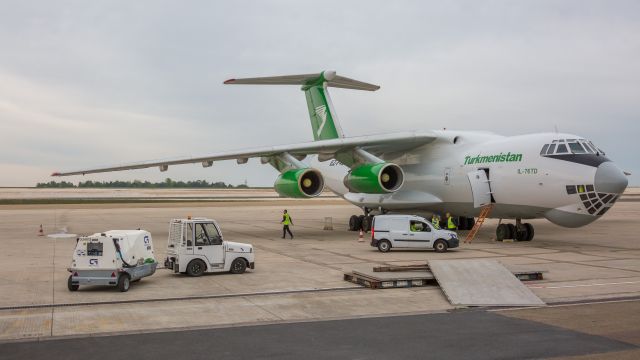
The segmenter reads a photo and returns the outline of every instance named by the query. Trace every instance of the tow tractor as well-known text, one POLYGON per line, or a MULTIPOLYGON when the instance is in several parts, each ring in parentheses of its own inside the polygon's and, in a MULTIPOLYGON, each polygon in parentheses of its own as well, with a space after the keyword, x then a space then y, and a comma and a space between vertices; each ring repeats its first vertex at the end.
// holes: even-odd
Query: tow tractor
POLYGON ((219 226, 215 220, 204 218, 190 218, 184 219, 174 219, 170 222, 169 235, 167 246, 167 257, 164 264, 166 269, 170 269, 175 273, 185 273, 190 276, 200 276, 205 273, 226 272, 237 274, 244 273, 247 268, 254 269, 255 254, 252 245, 243 243, 232 242, 224 240, 219 226))

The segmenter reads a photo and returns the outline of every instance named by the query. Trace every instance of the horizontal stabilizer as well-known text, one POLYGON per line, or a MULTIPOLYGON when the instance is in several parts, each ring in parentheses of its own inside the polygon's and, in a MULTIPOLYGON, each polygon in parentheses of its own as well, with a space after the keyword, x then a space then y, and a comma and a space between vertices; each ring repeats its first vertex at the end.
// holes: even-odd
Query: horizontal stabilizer
POLYGON ((327 86, 332 87, 371 91, 377 91, 380 87, 376 85, 336 75, 336 72, 327 70, 320 73, 312 74, 291 75, 266 77, 235 79, 224 80, 224 84, 244 84, 267 85, 290 85, 313 86, 320 85, 326 82, 327 86))

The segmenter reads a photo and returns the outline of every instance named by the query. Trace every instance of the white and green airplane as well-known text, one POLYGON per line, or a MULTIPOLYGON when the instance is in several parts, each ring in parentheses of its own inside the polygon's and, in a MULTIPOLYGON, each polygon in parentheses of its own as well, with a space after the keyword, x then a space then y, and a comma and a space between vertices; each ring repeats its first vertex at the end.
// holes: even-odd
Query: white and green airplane
POLYGON ((482 131, 425 130, 353 137, 344 137, 328 92, 329 87, 376 91, 379 86, 336 75, 334 70, 314 74, 237 79, 226 80, 224 84, 299 85, 305 94, 314 138, 312 142, 226 151, 204 156, 165 161, 154 161, 118 166, 53 173, 55 177, 156 167, 165 172, 169 166, 191 163, 201 163, 203 167, 210 167, 215 161, 235 159, 239 165, 247 162, 249 158, 260 158, 261 164, 269 164, 280 172, 273 187, 281 196, 295 198, 311 198, 319 195, 325 187, 363 210, 363 215, 353 215, 349 222, 351 230, 370 227, 370 215, 381 213, 443 214, 448 211, 459 218, 459 229, 470 229, 483 207, 491 205, 490 218, 515 219, 515 224, 501 223, 496 230, 498 239, 532 240, 534 232, 530 223, 522 223, 522 219, 545 218, 554 223, 566 227, 579 227, 593 222, 610 209, 628 185, 626 174, 590 141, 577 135, 556 133, 543 133, 515 136, 504 136, 482 131))

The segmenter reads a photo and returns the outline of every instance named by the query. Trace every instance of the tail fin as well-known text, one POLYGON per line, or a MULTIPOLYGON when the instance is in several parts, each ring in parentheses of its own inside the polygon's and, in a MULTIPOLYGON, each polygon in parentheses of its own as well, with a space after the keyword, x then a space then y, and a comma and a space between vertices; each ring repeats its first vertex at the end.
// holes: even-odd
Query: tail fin
POLYGON ((309 114, 313 131, 314 140, 322 140, 340 138, 344 136, 328 92, 328 87, 333 87, 362 90, 373 91, 378 90, 379 86, 336 75, 336 71, 324 71, 318 74, 310 74, 240 79, 231 79, 224 82, 224 84, 248 84, 271 85, 302 85, 302 89, 305 93, 309 114))

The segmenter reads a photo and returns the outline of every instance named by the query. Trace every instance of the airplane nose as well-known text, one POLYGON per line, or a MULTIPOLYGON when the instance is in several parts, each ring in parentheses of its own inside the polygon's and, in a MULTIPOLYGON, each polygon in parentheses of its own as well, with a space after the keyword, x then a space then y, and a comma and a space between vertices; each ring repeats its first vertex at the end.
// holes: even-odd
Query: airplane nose
POLYGON ((606 193, 612 193, 621 194, 626 188, 628 184, 628 180, 623 171, 612 162, 608 161, 601 164, 598 167, 595 174, 594 183, 596 191, 606 193))

